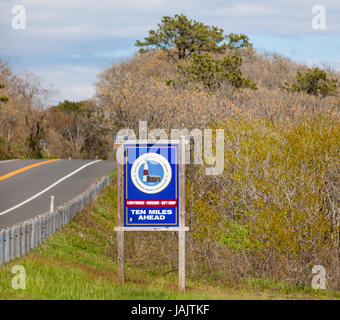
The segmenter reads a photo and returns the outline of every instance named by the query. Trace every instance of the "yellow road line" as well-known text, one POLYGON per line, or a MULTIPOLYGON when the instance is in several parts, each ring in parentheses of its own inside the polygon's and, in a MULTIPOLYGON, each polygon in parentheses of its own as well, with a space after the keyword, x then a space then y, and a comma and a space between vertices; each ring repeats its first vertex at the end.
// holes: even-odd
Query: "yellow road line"
POLYGON ((49 160, 41 162, 36 163, 19 169, 11 172, 2 176, 0 176, 0 181, 4 180, 22 172, 23 172, 38 166, 49 163, 61 160, 62 159, 52 159, 54 160, 49 160))

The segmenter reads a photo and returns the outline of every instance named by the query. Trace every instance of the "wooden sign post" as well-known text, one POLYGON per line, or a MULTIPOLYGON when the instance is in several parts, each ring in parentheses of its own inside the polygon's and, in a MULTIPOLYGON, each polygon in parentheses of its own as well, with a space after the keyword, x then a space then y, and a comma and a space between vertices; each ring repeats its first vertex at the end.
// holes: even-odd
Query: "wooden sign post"
POLYGON ((116 226, 118 247, 118 281, 123 284, 124 278, 125 250, 124 231, 178 231, 179 237, 179 290, 185 290, 185 232, 189 230, 185 225, 185 177, 184 150, 185 140, 126 140, 121 142, 119 152, 117 152, 118 172, 117 182, 118 186, 118 222, 116 226))
MULTIPOLYGON (((118 203, 117 214, 118 212, 117 225, 119 228, 124 226, 123 218, 124 214, 123 197, 123 186, 124 178, 122 154, 116 155, 121 157, 121 159, 117 160, 117 181, 118 199, 118 203)), ((124 230, 120 230, 122 231, 117 231, 118 256, 118 281, 122 284, 124 281, 124 276, 125 267, 124 269, 125 261, 125 239, 124 230)))

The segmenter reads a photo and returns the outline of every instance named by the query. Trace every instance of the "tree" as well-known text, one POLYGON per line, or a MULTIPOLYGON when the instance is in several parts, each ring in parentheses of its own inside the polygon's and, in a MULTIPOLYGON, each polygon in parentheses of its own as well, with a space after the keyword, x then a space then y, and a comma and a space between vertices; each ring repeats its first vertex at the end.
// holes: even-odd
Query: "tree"
MULTIPOLYGON (((0 95, 0 100, 2 104, 4 104, 8 102, 9 101, 9 97, 6 95, 0 95)), ((0 84, 0 89, 4 89, 5 87, 5 85, 1 83, 0 84)), ((0 105, 1 107, 1 103, 0 105)))
POLYGON ((176 60, 183 59, 191 57, 193 52, 202 53, 202 52, 219 51, 224 50, 226 46, 223 42, 224 38, 223 34, 223 30, 214 26, 208 26, 194 20, 190 20, 183 14, 179 15, 177 13, 174 17, 164 16, 158 26, 158 30, 149 30, 149 36, 145 38, 143 42, 136 40, 136 46, 141 48, 141 52, 146 50, 142 48, 159 48, 165 51, 168 55, 176 60))
POLYGON ((101 109, 92 101, 84 101, 74 102, 65 100, 49 110, 50 111, 49 118, 54 130, 60 134, 61 138, 65 139, 70 147, 70 151, 68 156, 77 157, 77 158, 85 156, 88 157, 100 157, 105 158, 107 153, 108 146, 105 138, 106 130, 104 124, 104 118, 101 109))
POLYGON ((244 48, 252 48, 252 44, 250 43, 249 39, 246 35, 242 34, 237 34, 231 33, 227 35, 225 39, 228 41, 227 48, 232 50, 244 48))
POLYGON ((40 78, 32 74, 25 74, 15 78, 13 82, 13 87, 16 93, 17 100, 17 104, 19 106, 21 117, 25 118, 25 129, 28 136, 26 140, 27 152, 27 156, 34 158, 43 158, 41 140, 44 139, 48 128, 48 123, 44 109, 44 105, 51 93, 49 90, 43 88, 41 82, 40 78))
POLYGON ((312 68, 314 69, 309 69, 303 74, 298 71, 297 73, 296 82, 290 84, 287 82, 284 83, 283 88, 291 92, 305 92, 311 95, 324 97, 330 95, 336 95, 338 86, 338 80, 329 78, 328 79, 326 71, 322 70, 318 68, 312 68))
POLYGON ((9 97, 6 93, 6 89, 5 89, 8 85, 8 81, 10 80, 11 74, 11 73, 6 63, 3 63, 1 59, 0 60, 0 109, 9 101, 9 97), (2 93, 2 91, 5 91, 5 93, 2 93))
POLYGON ((26 125, 29 130, 28 145, 28 156, 31 158, 42 158, 42 149, 41 140, 45 138, 45 132, 47 128, 46 118, 43 111, 35 111, 29 110, 25 117, 26 125))
POLYGON ((249 79, 242 76, 242 72, 240 68, 242 62, 242 58, 236 55, 226 56, 222 59, 214 59, 209 53, 201 54, 194 53, 193 58, 188 65, 178 65, 178 71, 180 78, 176 80, 170 80, 166 83, 170 84, 178 82, 183 84, 194 83, 199 83, 209 90, 217 90, 223 83, 227 83, 237 88, 246 88, 257 89, 256 84, 249 79))
POLYGON ((65 100, 63 102, 59 102, 59 103, 57 106, 62 113, 67 114, 72 114, 70 113, 78 114, 83 112, 84 111, 83 104, 84 106, 84 102, 76 102, 65 100))
POLYGON ((2 156, 0 157, 7 157, 11 155, 11 148, 10 144, 12 137, 13 130, 16 125, 16 117, 13 113, 11 109, 10 103, 10 99, 8 95, 9 90, 10 82, 12 75, 9 69, 6 64, 3 64, 0 59, 0 139, 1 147, 0 145, 2 156))
MULTIPOLYGON (((5 118, 5 112, 2 110, 4 106, 8 101, 9 99, 7 95, 2 95, 1 93, 1 89, 5 89, 5 85, 1 83, 0 84, 0 130, 4 126, 5 122, 6 122, 4 118, 5 118)), ((1 137, 1 130, 0 133, 0 159, 5 158, 6 158, 5 145, 6 144, 5 141, 6 140, 1 137)))

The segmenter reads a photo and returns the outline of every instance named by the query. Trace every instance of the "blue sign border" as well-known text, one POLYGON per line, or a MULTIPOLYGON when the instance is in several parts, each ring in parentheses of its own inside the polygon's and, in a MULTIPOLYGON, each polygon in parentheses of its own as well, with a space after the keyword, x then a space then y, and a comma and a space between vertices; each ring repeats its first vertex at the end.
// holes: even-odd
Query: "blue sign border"
POLYGON ((179 143, 129 143, 124 145, 124 163, 123 167, 124 179, 123 183, 124 195, 124 227, 179 227, 179 143), (134 162, 140 155, 151 152, 160 154, 168 160, 172 170, 172 176, 169 185, 163 190, 155 194, 148 194, 143 192, 136 188, 131 178, 131 169, 134 162), (135 207, 132 209, 137 209, 168 210, 172 211, 171 215, 166 216, 165 222, 156 222, 152 220, 143 220, 139 223, 134 222, 130 223, 129 221, 131 217, 131 207, 126 207, 126 200, 130 199, 156 200, 160 199, 177 200, 177 205, 174 207, 135 207))

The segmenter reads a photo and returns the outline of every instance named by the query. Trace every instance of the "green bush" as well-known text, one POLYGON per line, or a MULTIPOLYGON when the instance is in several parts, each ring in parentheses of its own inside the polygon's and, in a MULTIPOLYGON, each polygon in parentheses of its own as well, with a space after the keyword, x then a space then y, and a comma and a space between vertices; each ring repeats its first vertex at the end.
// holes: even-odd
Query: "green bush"
POLYGON ((243 225, 239 223, 236 221, 231 220, 227 220, 226 223, 226 230, 223 234, 221 238, 221 242, 227 246, 228 248, 239 249, 248 249, 254 247, 249 238, 250 230, 250 229, 249 225, 243 225))
POLYGON ((2 96, 0 96, 0 101, 4 103, 7 103, 9 101, 9 97, 4 95, 2 96))
MULTIPOLYGON (((7 103, 9 101, 9 97, 6 95, 0 95, 0 101, 3 103, 7 103)), ((4 84, 0 83, 0 89, 4 89, 5 87, 5 85, 4 84)), ((1 104, 0 106, 1 108, 1 104)))
POLYGON ((313 68, 315 69, 310 69, 304 74, 298 71, 296 78, 296 82, 290 84, 287 82, 284 83, 283 88, 289 91, 294 92, 301 92, 303 91, 311 95, 324 97, 330 95, 336 95, 338 86, 338 80, 334 78, 335 79, 328 78, 326 71, 322 70, 318 68, 313 68))
POLYGON ((246 88, 257 89, 256 84, 249 79, 242 76, 242 72, 240 68, 242 64, 242 58, 236 55, 226 56, 221 59, 214 59, 209 53, 199 54, 194 53, 192 59, 189 64, 178 65, 178 70, 179 78, 176 80, 168 80, 166 84, 170 85, 178 83, 181 84, 191 84, 189 83, 199 84, 211 91, 215 90, 221 87, 222 84, 229 84, 237 88, 246 88))
POLYGON ((196 224, 195 229, 198 234, 196 238, 204 240, 209 234, 214 234, 216 239, 220 239, 227 247, 236 248, 252 249, 263 257, 268 257, 272 254, 293 260, 304 268, 315 259, 323 259, 322 252, 329 252, 340 247, 339 236, 339 227, 337 223, 336 192, 339 188, 339 182, 335 177, 339 175, 340 162, 339 158, 340 142, 339 121, 334 119, 319 116, 314 118, 288 122, 255 120, 225 120, 226 139, 225 166, 224 173, 209 180, 199 170, 190 179, 188 194, 188 211, 193 213, 193 219, 196 224), (209 216, 202 219, 202 212, 209 216))

